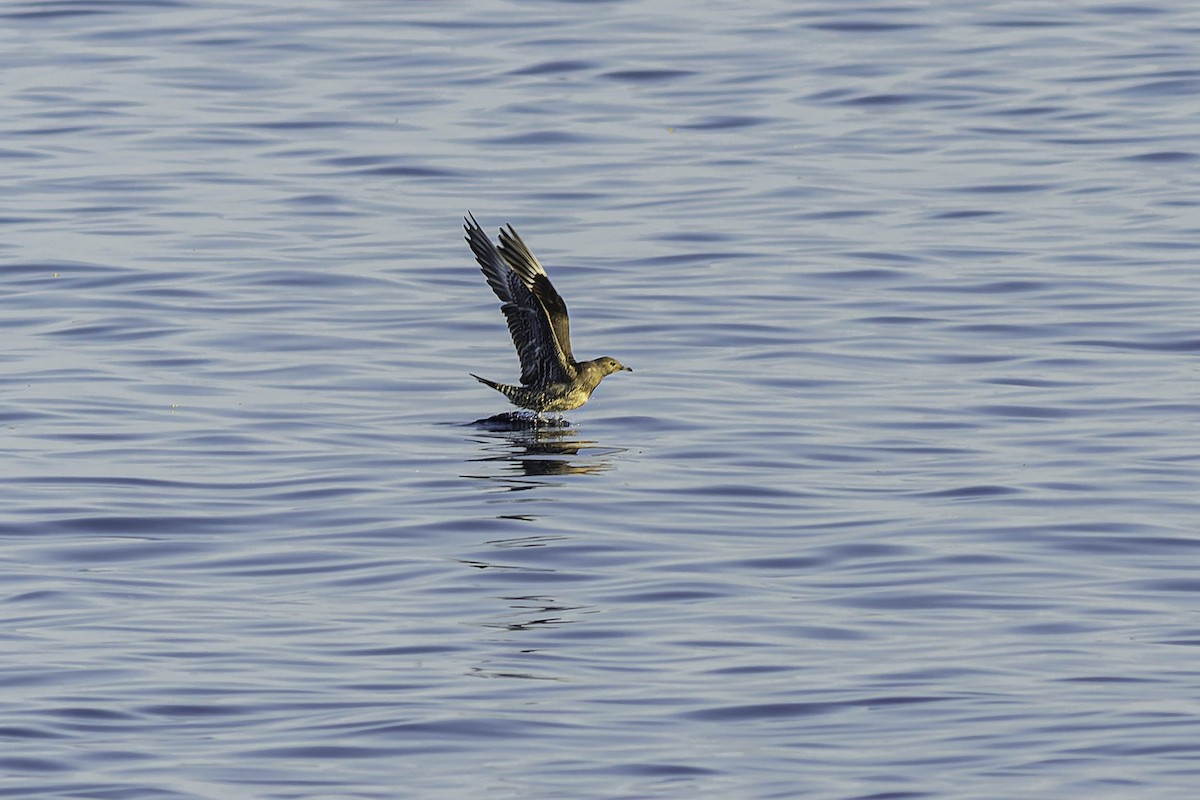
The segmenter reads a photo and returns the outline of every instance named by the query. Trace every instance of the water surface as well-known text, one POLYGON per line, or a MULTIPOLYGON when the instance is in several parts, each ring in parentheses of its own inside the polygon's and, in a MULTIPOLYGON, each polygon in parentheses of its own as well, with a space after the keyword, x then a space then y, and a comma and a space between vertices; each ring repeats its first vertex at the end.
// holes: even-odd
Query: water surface
POLYGON ((2 370, 0 794, 43 798, 1069 798, 1192 797, 1200 736, 1197 354, 1199 13, 1188 4, 756 3, 744 8, 660 0, 358 4, 98 2, 10 4, 0 11, 5 199, 0 211, 2 370), (469 425, 506 408, 466 373, 513 381, 519 371, 500 313, 460 234, 468 208, 489 231, 511 221, 543 261, 570 306, 579 356, 613 355, 637 371, 610 377, 563 428, 503 431, 469 425))

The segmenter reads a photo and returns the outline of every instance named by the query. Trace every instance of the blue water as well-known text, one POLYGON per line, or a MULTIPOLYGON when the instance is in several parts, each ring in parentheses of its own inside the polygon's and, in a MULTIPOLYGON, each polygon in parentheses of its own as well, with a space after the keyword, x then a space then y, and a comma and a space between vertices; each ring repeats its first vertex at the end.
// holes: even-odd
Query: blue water
POLYGON ((1200 781, 1200 281, 1200 8, 1191 3, 718 3, 627 0, 604 2, 296 3, 97 0, 11 3, 0 8, 0 330, 0 638, 0 796, 50 798, 445 798, 1192 798, 1200 781), (545 263, 571 309, 576 354, 614 356, 637 371, 610 376, 565 428, 500 431, 470 425, 507 407, 466 373, 513 381, 519 370, 501 315, 460 234, 468 208, 489 231, 511 222, 545 263))

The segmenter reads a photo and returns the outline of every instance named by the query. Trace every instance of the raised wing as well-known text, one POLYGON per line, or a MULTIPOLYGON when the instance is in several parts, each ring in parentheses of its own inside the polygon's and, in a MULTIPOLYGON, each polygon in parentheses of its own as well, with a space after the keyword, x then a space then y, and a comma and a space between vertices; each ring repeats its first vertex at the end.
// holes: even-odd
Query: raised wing
POLYGON ((537 299, 545 313, 567 364, 575 363, 570 340, 569 319, 566 304, 552 285, 543 267, 510 224, 506 230, 501 229, 499 236, 500 242, 499 253, 537 299))
MULTIPOLYGON (((468 215, 464 226, 466 238, 490 286, 500 301, 522 369, 521 382, 526 385, 538 385, 569 380, 574 377, 573 363, 559 345, 549 314, 522 275, 518 274, 483 231, 472 215, 468 215)), ((563 306, 564 323, 567 315, 563 306)))

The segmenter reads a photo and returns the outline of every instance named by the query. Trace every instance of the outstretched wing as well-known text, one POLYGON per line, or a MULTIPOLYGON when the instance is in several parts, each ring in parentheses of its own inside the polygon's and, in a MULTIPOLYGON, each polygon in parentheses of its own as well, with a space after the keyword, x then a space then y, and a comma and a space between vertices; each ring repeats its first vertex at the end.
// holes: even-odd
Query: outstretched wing
POLYGON ((465 222, 466 240, 475 256, 489 285, 500 301, 522 369, 521 382, 527 386, 570 380, 573 376, 572 362, 559 345, 549 316, 539 300, 522 276, 517 273, 479 226, 470 213, 465 222))
POLYGON ((570 340, 569 319, 566 304, 551 283, 543 267, 510 224, 506 230, 501 229, 499 236, 500 242, 499 252, 504 259, 538 301, 544 311, 566 363, 571 365, 574 361, 570 340))

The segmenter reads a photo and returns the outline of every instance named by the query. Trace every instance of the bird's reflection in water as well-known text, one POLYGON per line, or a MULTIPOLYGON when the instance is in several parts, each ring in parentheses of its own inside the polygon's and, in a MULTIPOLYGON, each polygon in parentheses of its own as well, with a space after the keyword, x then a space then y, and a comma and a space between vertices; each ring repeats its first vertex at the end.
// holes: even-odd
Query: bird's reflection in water
POLYGON ((542 628, 555 627, 578 623, 578 619, 572 618, 574 614, 585 610, 578 606, 564 605, 549 597, 534 595, 532 596, 515 596, 499 598, 510 603, 507 619, 483 622, 481 627, 510 631, 524 631, 542 628))
POLYGON ((594 474, 610 469, 611 456, 619 449, 600 447, 597 442, 579 438, 577 430, 567 421, 513 412, 476 421, 473 425, 484 435, 479 442, 484 446, 485 454, 471 461, 475 463, 490 463, 503 465, 503 469, 496 473, 463 476, 491 480, 506 484, 510 490, 532 489, 539 484, 521 482, 519 478, 533 478, 549 476, 594 474))
MULTIPOLYGON (((575 560, 571 537, 558 532, 547 533, 538 528, 538 497, 529 495, 504 501, 498 495, 495 499, 508 513, 496 515, 503 529, 525 534, 485 540, 457 560, 466 568, 489 573, 488 585, 504 586, 506 590, 482 603, 484 617, 477 624, 490 631, 489 646, 472 673, 476 677, 548 681, 565 680, 554 663, 541 655, 549 633, 583 622, 586 615, 597 613, 594 608, 547 592, 547 587, 585 567, 575 560)), ((470 474, 463 475, 511 492, 565 485, 568 480, 551 476, 589 475, 609 470, 614 456, 622 449, 600 447, 596 442, 584 439, 570 423, 511 412, 474 423, 473 439, 479 446, 480 454, 471 460, 470 474)))
POLYGON ((565 602, 556 595, 546 594, 545 575, 559 571, 559 567, 535 566, 531 564, 555 563, 561 566, 567 554, 529 557, 530 551, 570 544, 571 536, 535 534, 487 541, 486 545, 496 551, 494 557, 483 560, 476 558, 459 560, 463 564, 474 569, 506 573, 502 583, 515 587, 517 591, 492 597, 501 604, 491 608, 491 614, 476 624, 497 634, 488 640, 494 644, 473 672, 479 678, 513 678, 549 681, 566 680, 555 672, 555 666, 542 658, 543 647, 549 639, 538 634, 583 622, 583 616, 598 613, 595 607, 565 602))

